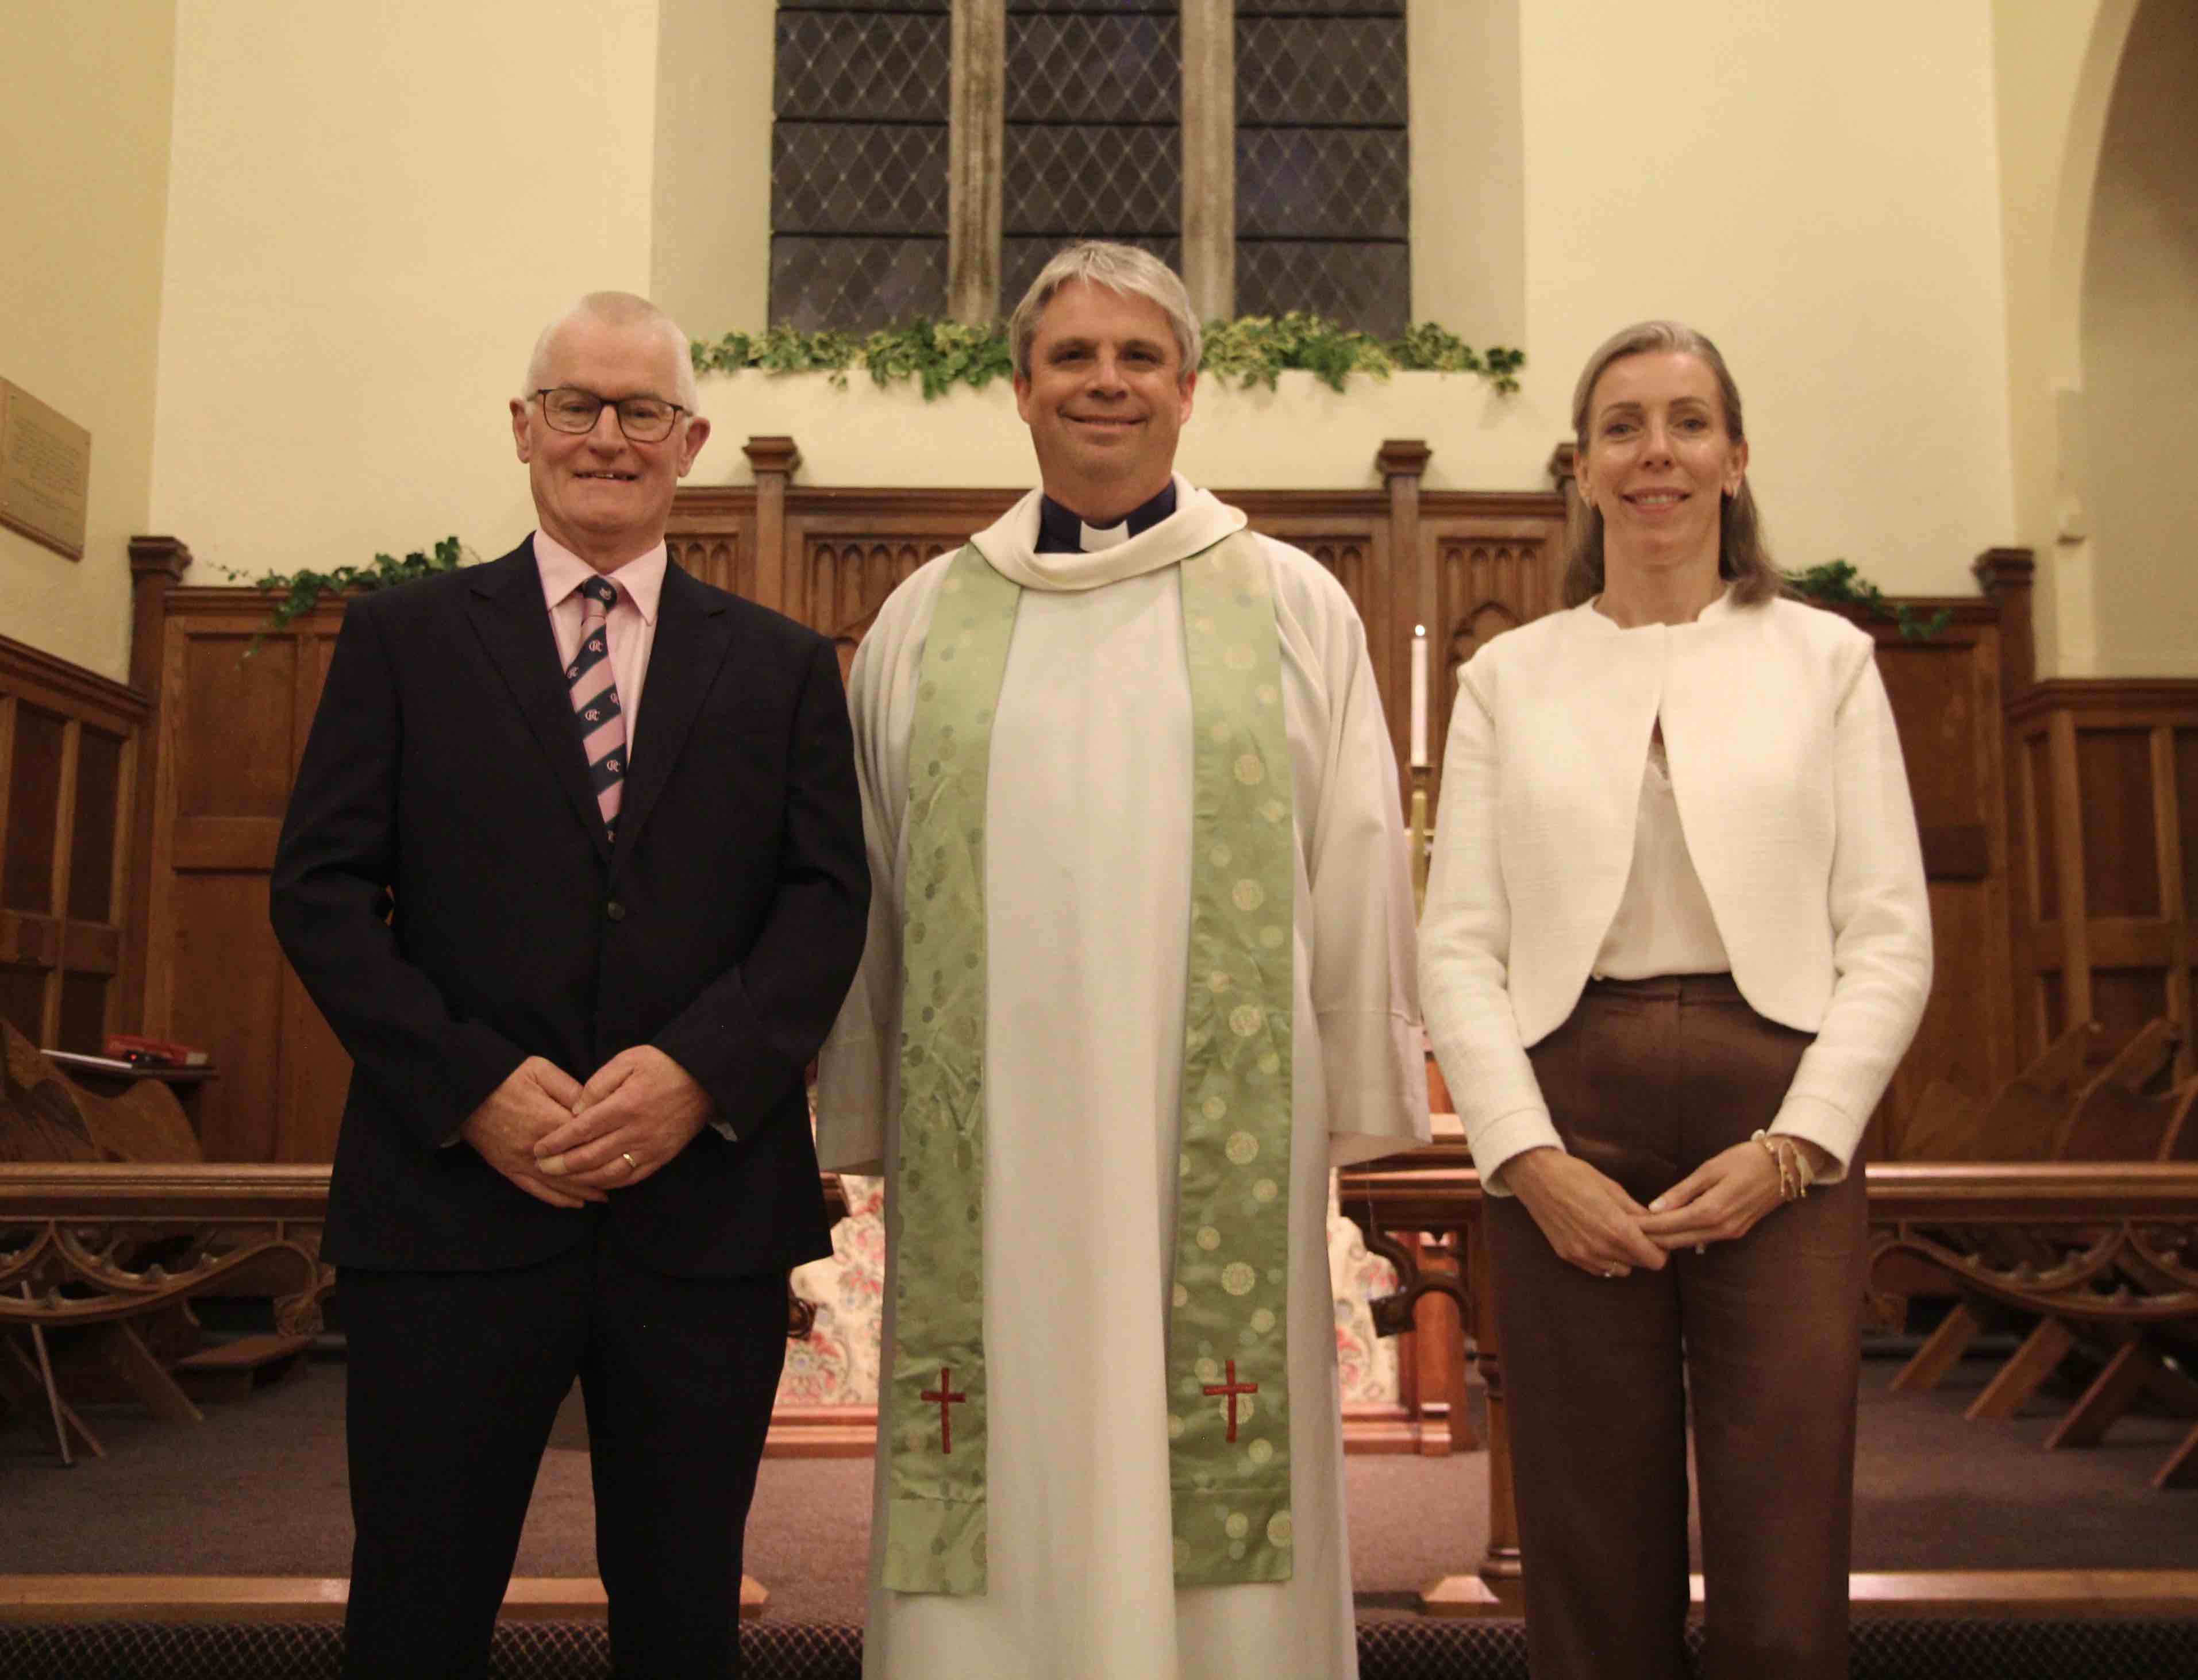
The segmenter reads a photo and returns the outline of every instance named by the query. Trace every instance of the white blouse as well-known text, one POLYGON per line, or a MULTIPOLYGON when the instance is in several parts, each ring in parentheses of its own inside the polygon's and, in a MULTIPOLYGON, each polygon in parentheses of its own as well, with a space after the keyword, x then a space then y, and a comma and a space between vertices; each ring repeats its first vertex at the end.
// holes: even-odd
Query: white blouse
POLYGON ((1653 739, 1643 775, 1631 869, 1619 905, 1595 961, 1593 978, 1625 980, 1666 975, 1730 973, 1731 962, 1688 847, 1661 736, 1653 739))

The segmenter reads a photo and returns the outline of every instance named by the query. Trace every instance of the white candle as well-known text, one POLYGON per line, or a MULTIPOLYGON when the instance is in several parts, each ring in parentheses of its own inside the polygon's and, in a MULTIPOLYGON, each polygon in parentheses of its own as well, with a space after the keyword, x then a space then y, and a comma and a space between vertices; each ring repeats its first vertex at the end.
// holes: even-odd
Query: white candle
POLYGON ((1410 766, 1422 769, 1429 764, 1428 742, 1428 652, 1426 627, 1416 625, 1411 673, 1410 766))

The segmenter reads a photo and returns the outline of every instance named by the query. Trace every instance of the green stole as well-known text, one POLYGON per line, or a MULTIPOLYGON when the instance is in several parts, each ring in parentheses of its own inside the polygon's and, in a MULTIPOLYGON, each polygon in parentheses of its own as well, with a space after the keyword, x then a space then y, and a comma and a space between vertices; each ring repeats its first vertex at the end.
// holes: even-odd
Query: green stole
MULTIPOLYGON (((1265 564, 1251 538, 1238 533, 1178 564, 1194 727, 1192 862, 1178 1218, 1167 1376, 1175 1579, 1183 1585, 1285 1580, 1292 1571, 1287 1344, 1293 1010, 1294 816, 1276 620, 1265 564)), ((893 1591, 981 1594, 986 1587, 986 1398, 982 1285, 986 956, 984 843, 991 728, 1021 590, 968 545, 956 557, 935 600, 920 677, 909 758, 898 1134, 893 1189, 899 1225, 896 1261, 884 1585, 893 1591)))

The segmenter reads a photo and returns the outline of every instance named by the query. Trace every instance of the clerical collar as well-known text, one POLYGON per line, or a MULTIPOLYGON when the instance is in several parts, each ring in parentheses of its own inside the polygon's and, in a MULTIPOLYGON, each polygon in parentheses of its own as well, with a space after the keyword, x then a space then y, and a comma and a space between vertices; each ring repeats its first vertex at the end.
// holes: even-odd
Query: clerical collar
POLYGON ((1048 497, 1041 497, 1039 530, 1036 553, 1095 553, 1131 540, 1174 514, 1178 499, 1172 480, 1155 496, 1131 512, 1125 520, 1110 527, 1098 528, 1085 524, 1079 514, 1048 497))

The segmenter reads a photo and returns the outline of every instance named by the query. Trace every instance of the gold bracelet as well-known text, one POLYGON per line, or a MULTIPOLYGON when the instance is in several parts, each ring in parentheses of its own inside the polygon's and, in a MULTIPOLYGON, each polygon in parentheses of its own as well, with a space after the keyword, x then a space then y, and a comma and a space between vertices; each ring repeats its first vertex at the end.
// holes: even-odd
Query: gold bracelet
POLYGON ((1751 1135, 1751 1141, 1759 1143, 1771 1156, 1777 1171, 1781 1202, 1791 1202, 1806 1195, 1809 1180, 1803 1177, 1800 1153, 1791 1139, 1782 1136, 1776 1137, 1759 1129, 1751 1135))

